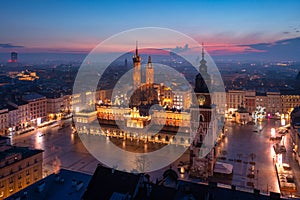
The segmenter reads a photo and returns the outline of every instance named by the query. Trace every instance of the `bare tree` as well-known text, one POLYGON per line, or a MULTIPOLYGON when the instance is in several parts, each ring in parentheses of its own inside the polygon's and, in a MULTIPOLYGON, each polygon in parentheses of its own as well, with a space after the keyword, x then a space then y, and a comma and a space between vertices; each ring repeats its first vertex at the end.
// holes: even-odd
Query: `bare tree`
POLYGON ((137 156, 134 162, 135 162, 136 168, 132 170, 135 171, 142 173, 146 172, 149 167, 150 162, 148 160, 146 155, 141 155, 143 156, 137 156))

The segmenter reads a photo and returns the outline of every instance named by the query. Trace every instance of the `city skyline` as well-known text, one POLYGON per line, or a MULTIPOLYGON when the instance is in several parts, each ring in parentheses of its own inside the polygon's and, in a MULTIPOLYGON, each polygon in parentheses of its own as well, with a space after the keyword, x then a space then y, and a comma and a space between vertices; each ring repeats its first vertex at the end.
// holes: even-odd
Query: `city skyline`
POLYGON ((0 199, 176 199, 300 199, 300 13, 300 0, 281 1, 277 0, 210 0, 96 1, 70 0, 58 1, 17 0, 0 2, 1 31, 0 48, 0 199))
MULTIPOLYGON (((209 1, 188 1, 182 2, 164 1, 144 2, 134 1, 126 2, 118 1, 113 3, 105 2, 95 2, 67 1, 53 3, 49 1, 38 2, 34 1, 16 1, 16 3, 2 2, 0 15, 4 19, 1 23, 3 28, 0 43, 0 52, 2 56, 13 51, 25 54, 34 54, 41 53, 52 54, 56 53, 63 54, 80 54, 85 55, 101 42, 115 34, 131 29, 146 27, 159 27, 171 29, 181 32, 196 40, 199 44, 205 42, 206 50, 213 56, 217 58, 240 59, 249 59, 254 56, 258 59, 298 60, 300 36, 299 14, 297 11, 300 5, 299 1, 219 1, 215 2, 209 1)), ((163 48, 173 48, 180 47, 187 51, 193 51, 193 47, 184 48, 186 44, 179 41, 178 44, 164 44, 163 48)), ((122 51, 122 46, 116 46, 115 51, 122 51)))

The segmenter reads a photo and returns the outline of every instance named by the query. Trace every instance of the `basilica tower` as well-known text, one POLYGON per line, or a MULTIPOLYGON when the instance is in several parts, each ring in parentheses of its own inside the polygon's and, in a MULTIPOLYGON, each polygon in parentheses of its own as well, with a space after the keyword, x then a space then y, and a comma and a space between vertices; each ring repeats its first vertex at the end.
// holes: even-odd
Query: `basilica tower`
POLYGON ((154 83, 154 70, 151 60, 151 56, 148 57, 148 62, 146 68, 146 84, 151 85, 154 83))
POLYGON ((133 88, 134 90, 138 89, 141 85, 141 58, 138 53, 138 46, 136 42, 136 48, 135 55, 133 57, 133 65, 134 69, 133 74, 133 88))

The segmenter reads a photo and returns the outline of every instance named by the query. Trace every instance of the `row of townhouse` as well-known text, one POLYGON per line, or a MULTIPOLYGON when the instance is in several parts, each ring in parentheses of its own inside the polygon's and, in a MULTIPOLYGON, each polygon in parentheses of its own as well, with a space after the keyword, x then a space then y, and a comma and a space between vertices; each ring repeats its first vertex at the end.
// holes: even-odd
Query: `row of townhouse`
POLYGON ((21 99, 14 101, 9 101, 5 104, 0 107, 0 134, 5 134, 10 131, 17 131, 28 127, 29 126, 35 125, 43 122, 57 117, 61 117, 61 113, 71 112, 71 95, 49 96, 45 96, 35 93, 24 95, 21 99))
POLYGON ((271 115, 276 113, 283 114, 287 117, 294 107, 300 105, 300 94, 296 91, 292 91, 270 92, 260 93, 255 91, 239 90, 228 90, 226 93, 226 109, 228 112, 233 111, 237 109, 241 106, 245 107, 249 113, 253 113, 258 106, 264 107, 266 112, 271 115))

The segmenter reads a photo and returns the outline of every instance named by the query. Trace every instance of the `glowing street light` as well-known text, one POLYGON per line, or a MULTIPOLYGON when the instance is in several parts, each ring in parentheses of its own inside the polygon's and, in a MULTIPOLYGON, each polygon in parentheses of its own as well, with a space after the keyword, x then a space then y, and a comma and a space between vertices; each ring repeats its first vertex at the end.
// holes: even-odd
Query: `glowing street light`
POLYGON ((276 136, 275 128, 271 128, 271 138, 275 138, 276 136))
POLYGON ((182 167, 180 169, 180 174, 184 174, 185 173, 185 169, 186 168, 182 167))
POLYGON ((286 121, 283 117, 281 120, 281 125, 284 126, 286 125, 286 121))

